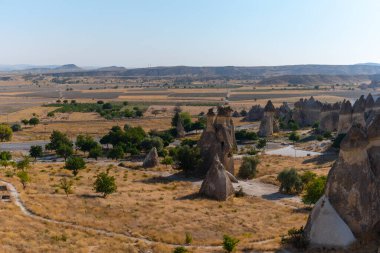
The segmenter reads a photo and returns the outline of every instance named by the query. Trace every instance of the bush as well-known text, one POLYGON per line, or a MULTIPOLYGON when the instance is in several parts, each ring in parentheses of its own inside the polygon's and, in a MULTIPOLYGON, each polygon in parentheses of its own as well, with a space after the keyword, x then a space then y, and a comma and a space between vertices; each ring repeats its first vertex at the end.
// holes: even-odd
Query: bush
POLYGON ((40 120, 38 118, 34 117, 30 119, 29 122, 30 125, 35 126, 39 124, 40 122, 40 120))
POLYGON ((72 180, 68 180, 65 176, 65 178, 62 178, 60 181, 59 187, 65 192, 66 196, 67 196, 73 192, 72 188, 73 184, 73 181, 72 180))
POLYGON ((72 171, 73 175, 75 176, 78 174, 79 170, 84 169, 86 165, 84 160, 80 157, 75 156, 71 156, 66 160, 65 164, 65 168, 72 171))
POLYGON ((43 151, 42 146, 36 145, 35 146, 31 146, 29 152, 30 156, 36 159, 37 157, 41 157, 43 155, 43 151))
POLYGON ((256 146, 258 149, 262 149, 266 146, 267 142, 267 140, 263 138, 260 138, 256 146))
POLYGON ((332 136, 331 132, 327 131, 323 133, 323 137, 327 139, 333 138, 332 137, 332 136))
POLYGON ((188 232, 186 232, 185 235, 185 244, 190 245, 192 243, 193 239, 192 235, 188 232))
POLYGON ((243 156, 243 161, 240 167, 238 174, 239 177, 245 179, 251 179, 255 177, 256 176, 257 168, 256 170, 258 163, 259 165, 259 159, 255 156, 245 156, 244 158, 243 156))
POLYGON ((293 131, 294 132, 291 132, 289 136, 289 140, 296 142, 299 141, 300 137, 297 132, 293 131))
POLYGON ((236 247, 239 242, 239 240, 233 237, 226 235, 224 235, 223 238, 223 244, 222 242, 223 249, 227 251, 228 253, 233 252, 236 250, 236 247))
POLYGON ((0 154, 0 160, 4 161, 8 161, 12 159, 12 156, 10 152, 8 151, 1 151, 0 154))
POLYGON ((174 253, 188 253, 189 251, 184 247, 182 246, 178 246, 180 247, 176 247, 173 252, 174 253))
POLYGON ((294 168, 290 169, 286 169, 279 173, 277 180, 281 183, 279 191, 288 194, 296 193, 297 194, 301 192, 303 188, 303 184, 301 178, 297 172, 294 168))
POLYGON ((161 161, 161 165, 162 164, 166 165, 167 168, 168 165, 172 165, 174 162, 173 158, 169 156, 165 156, 163 160, 161 161))
POLYGON ((54 117, 55 115, 56 114, 52 111, 47 113, 47 117, 54 117))
POLYGON ((140 147, 147 152, 153 148, 154 147, 156 147, 158 153, 160 153, 163 149, 164 145, 163 141, 160 137, 156 136, 152 137, 148 137, 144 138, 141 142, 140 147))
POLYGON ((21 131, 22 129, 20 124, 15 124, 11 126, 12 131, 15 132, 21 131))
POLYGON ((257 140, 257 138, 258 138, 256 133, 254 132, 249 132, 246 130, 240 130, 235 132, 235 136, 236 140, 257 140))
POLYGON ((101 156, 103 151, 102 152, 102 148, 98 143, 96 146, 92 147, 90 151, 89 150, 89 154, 88 157, 90 158, 94 158, 96 160, 101 156))
POLYGON ((300 176, 303 184, 305 185, 314 180, 317 176, 314 172, 308 171, 305 172, 300 176))
POLYGON ((323 140, 323 136, 321 135, 317 135, 316 138, 316 140, 321 141, 323 140))
POLYGON ((192 172, 194 172, 198 169, 199 169, 202 163, 202 161, 199 148, 195 147, 191 147, 187 145, 183 146, 178 146, 174 152, 175 154, 175 159, 178 163, 179 167, 184 171, 186 175, 188 175, 192 172))
POLYGON ((30 168, 30 158, 28 156, 24 156, 22 160, 18 161, 16 165, 17 169, 25 171, 23 170, 26 170, 30 168))
POLYGON ((288 235, 283 237, 282 236, 281 243, 284 244, 289 244, 298 249, 303 250, 307 249, 309 242, 302 226, 300 229, 297 229, 293 228, 288 231, 288 235))
POLYGON ((30 180, 30 177, 27 171, 23 170, 21 171, 20 171, 16 174, 20 181, 23 187, 23 189, 25 189, 28 182, 29 184, 30 180))
POLYGON ((326 186, 327 177, 323 176, 312 179, 308 184, 306 184, 305 190, 306 192, 302 199, 303 203, 311 205, 311 204, 315 204, 322 196, 324 194, 325 184, 326 186))
POLYGON ((117 188, 115 181, 115 179, 113 176, 109 176, 108 173, 104 172, 100 172, 102 173, 98 174, 94 183, 94 190, 98 193, 102 193, 104 198, 106 198, 106 196, 115 192, 116 192, 117 188))
POLYGON ((5 124, 0 124, 0 140, 1 142, 6 141, 10 141, 12 137, 13 133, 12 129, 7 125, 5 124))
POLYGON ((119 159, 123 159, 125 155, 123 148, 119 145, 117 145, 113 147, 108 153, 107 158, 118 160, 119 159))

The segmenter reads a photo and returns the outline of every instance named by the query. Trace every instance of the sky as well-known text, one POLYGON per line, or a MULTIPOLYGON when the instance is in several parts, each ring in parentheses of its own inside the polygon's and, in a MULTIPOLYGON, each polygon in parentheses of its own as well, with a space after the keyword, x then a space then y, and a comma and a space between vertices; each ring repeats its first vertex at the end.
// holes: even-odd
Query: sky
POLYGON ((72 63, 81 66, 115 66, 136 67, 185 65, 192 66, 249 66, 311 64, 351 64, 369 62, 380 62, 380 0, 133 0, 0 0, 0 64, 62 65, 72 63))

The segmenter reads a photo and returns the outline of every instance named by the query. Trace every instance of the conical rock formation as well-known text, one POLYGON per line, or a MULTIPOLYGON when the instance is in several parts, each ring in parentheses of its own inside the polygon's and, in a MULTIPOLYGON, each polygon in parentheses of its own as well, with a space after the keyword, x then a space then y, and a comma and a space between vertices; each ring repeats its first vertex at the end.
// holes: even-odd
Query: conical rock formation
POLYGON ((218 156, 216 155, 212 164, 208 171, 204 180, 202 183, 200 190, 200 194, 204 195, 211 198, 221 201, 227 200, 230 196, 234 194, 234 189, 230 177, 233 175, 229 175, 220 161, 218 156))
POLYGON ((156 147, 153 147, 145 158, 143 162, 143 167, 146 168, 151 168, 159 165, 159 159, 156 147))

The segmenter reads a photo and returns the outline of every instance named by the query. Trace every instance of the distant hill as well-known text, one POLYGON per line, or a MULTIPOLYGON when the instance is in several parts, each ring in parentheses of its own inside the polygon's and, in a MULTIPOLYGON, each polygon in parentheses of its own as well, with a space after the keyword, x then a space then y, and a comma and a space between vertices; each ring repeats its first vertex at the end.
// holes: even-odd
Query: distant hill
POLYGON ((360 64, 356 65, 298 65, 276 66, 248 67, 237 67, 233 66, 217 67, 195 67, 183 66, 163 67, 143 68, 127 69, 119 67, 111 67, 71 73, 66 71, 62 74, 58 76, 101 76, 106 74, 108 75, 132 77, 166 77, 170 76, 203 77, 213 77, 242 78, 262 78, 275 76, 298 75, 348 75, 352 76, 357 75, 369 75, 380 74, 380 65, 373 65, 360 64))
POLYGON ((66 64, 66 65, 51 67, 41 67, 26 69, 20 70, 15 72, 37 74, 59 73, 69 72, 71 73, 76 72, 83 71, 83 69, 79 67, 74 64, 66 64))
POLYGON ((360 83, 365 82, 370 80, 368 75, 285 75, 283 76, 278 76, 268 77, 261 80, 258 84, 261 85, 274 85, 278 84, 297 85, 303 84, 304 85, 321 85, 325 84, 326 85, 354 83, 360 83))

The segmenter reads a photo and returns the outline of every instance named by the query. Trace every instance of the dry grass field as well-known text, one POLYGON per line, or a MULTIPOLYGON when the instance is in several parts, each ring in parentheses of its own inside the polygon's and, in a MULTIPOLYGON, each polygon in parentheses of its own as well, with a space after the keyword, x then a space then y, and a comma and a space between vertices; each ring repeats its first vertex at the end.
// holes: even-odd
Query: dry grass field
MULTIPOLYGON (((98 164, 92 163, 75 178, 67 171, 62 168, 64 164, 42 164, 36 163, 30 171, 32 180, 24 192, 21 185, 16 178, 8 178, 10 182, 14 183, 21 192, 21 196, 28 208, 38 215, 61 221, 65 221, 84 226, 103 229, 119 233, 129 233, 138 237, 146 237, 154 241, 171 244, 184 244, 185 232, 191 233, 193 237, 193 245, 220 245, 223 235, 227 234, 235 236, 241 240, 239 248, 253 248, 258 250, 279 248, 279 236, 292 227, 298 227, 304 224, 308 213, 298 212, 296 208, 254 197, 234 198, 226 202, 220 202, 196 197, 200 187, 186 180, 171 180, 159 176, 158 172, 138 170, 127 170, 116 165, 98 164), (110 174, 115 176, 119 190, 105 199, 93 192, 92 185, 96 174, 111 167, 110 174), (60 179, 65 177, 72 179, 75 185, 74 193, 67 197, 58 187, 60 179), (253 243, 256 241, 271 238, 277 238, 262 244, 253 243)), ((0 177, 5 178, 3 170, 0 177)))

